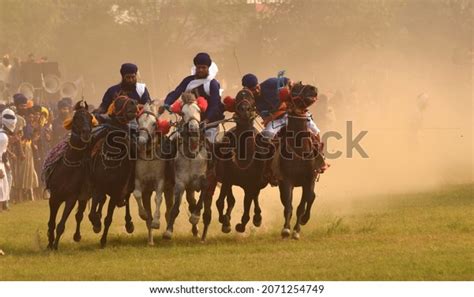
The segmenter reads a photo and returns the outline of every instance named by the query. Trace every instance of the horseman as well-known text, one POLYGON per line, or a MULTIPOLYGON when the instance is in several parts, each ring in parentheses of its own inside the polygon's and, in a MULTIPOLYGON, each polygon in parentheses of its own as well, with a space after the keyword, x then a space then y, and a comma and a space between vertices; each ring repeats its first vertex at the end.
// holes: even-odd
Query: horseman
MULTIPOLYGON (((287 126, 288 122, 287 106, 287 102, 292 84, 291 80, 285 77, 270 78, 261 83, 258 82, 258 78, 253 74, 250 73, 243 76, 242 81, 242 86, 249 89, 255 97, 257 112, 263 119, 265 127, 261 134, 269 140, 273 139, 283 127, 287 126)), ((320 140, 320 130, 312 118, 311 114, 307 111, 308 130, 314 135, 317 140, 314 144, 316 150, 320 150, 319 144, 320 140)), ((268 173, 270 176, 270 184, 276 185, 274 174, 270 168, 268 173)), ((317 170, 314 174, 322 173, 331 165, 324 163, 323 167, 317 170)))
MULTIPOLYGON (((212 60, 208 53, 198 53, 193 60, 194 64, 191 71, 192 75, 186 77, 182 81, 176 88, 165 97, 164 105, 159 108, 159 114, 163 113, 165 109, 170 110, 170 107, 184 92, 189 91, 195 94, 196 97, 204 97, 208 104, 207 110, 203 113, 201 118, 205 124, 215 122, 224 119, 224 107, 221 101, 220 90, 220 84, 215 78, 218 72, 218 67, 212 60)), ((211 127, 206 129, 205 134, 207 139, 212 143, 214 142, 218 132, 218 127, 211 127)))
MULTIPOLYGON (((122 77, 122 81, 120 83, 109 88, 104 95, 101 103, 98 109, 94 112, 100 123, 109 122, 110 118, 109 118, 111 111, 109 110, 116 97, 120 95, 125 95, 136 102, 139 106, 151 102, 150 96, 145 84, 137 82, 137 76, 138 68, 135 64, 129 63, 124 63, 119 70, 122 77)), ((132 133, 132 135, 136 135, 138 130, 138 125, 135 119, 128 123, 132 133)))
MULTIPOLYGON (((253 94, 256 101, 256 106, 258 114, 262 117, 265 127, 261 134, 271 140, 288 122, 288 116, 286 110, 287 106, 283 99, 286 93, 284 89, 290 89, 292 84, 291 80, 285 77, 277 78, 270 78, 259 84, 258 79, 254 74, 249 73, 243 76, 242 81, 242 86, 249 89, 253 94)), ((314 122, 310 113, 308 113, 308 128, 313 134, 319 137, 320 130, 314 122)))

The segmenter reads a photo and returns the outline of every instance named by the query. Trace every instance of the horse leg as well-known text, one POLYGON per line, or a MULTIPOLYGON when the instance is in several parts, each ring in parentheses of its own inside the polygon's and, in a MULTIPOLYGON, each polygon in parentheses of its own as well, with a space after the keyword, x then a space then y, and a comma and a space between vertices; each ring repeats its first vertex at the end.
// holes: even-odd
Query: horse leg
POLYGON ((165 218, 168 225, 170 218, 170 213, 174 202, 173 191, 174 191, 173 187, 168 186, 167 187, 165 183, 164 190, 164 194, 166 207, 165 218))
POLYGON ((285 238, 289 237, 291 232, 290 229, 290 224, 292 213, 292 195, 293 189, 292 185, 288 182, 284 180, 279 183, 280 197, 280 199, 284 207, 284 217, 285 221, 284 226, 281 232, 281 237, 285 238))
POLYGON ((241 223, 237 224, 236 227, 236 231, 241 233, 245 231, 246 225, 250 219, 250 215, 249 214, 252 201, 253 195, 250 190, 245 190, 244 199, 244 211, 241 219, 241 223))
POLYGON ((93 226, 93 231, 98 234, 101 230, 101 225, 102 209, 106 199, 106 195, 102 193, 94 193, 92 199, 92 204, 91 209, 89 215, 89 219, 91 222, 93 226))
POLYGON ((127 233, 131 234, 132 233, 134 232, 134 226, 130 212, 130 194, 127 194, 127 196, 125 199, 125 207, 126 205, 125 212, 125 225, 127 233))
POLYGON ((151 208, 151 201, 152 191, 147 190, 143 192, 143 204, 147 214, 146 224, 148 232, 148 245, 152 246, 153 245, 154 245, 153 235, 151 208))
POLYGON ((203 243, 206 239, 209 225, 210 225, 212 214, 212 195, 211 195, 205 191, 201 191, 201 196, 203 196, 204 208, 203 219, 204 227, 201 239, 203 243))
POLYGON ((55 238, 54 233, 56 225, 56 218, 58 210, 61 204, 61 202, 56 200, 56 196, 52 195, 49 200, 50 216, 48 224, 48 247, 49 249, 53 249, 53 243, 55 238))
POLYGON ((224 181, 223 182, 220 191, 218 199, 216 201, 216 206, 218 210, 219 218, 219 223, 223 224, 224 222, 224 215, 225 199, 227 195, 229 187, 229 183, 224 181))
POLYGON ((305 192, 303 188, 303 195, 305 196, 306 204, 306 209, 302 217, 301 218, 300 224, 302 225, 306 225, 310 218, 311 210, 313 204, 315 200, 316 195, 314 191, 315 183, 313 180, 307 191, 305 192))
POLYGON ((144 208, 142 200, 142 190, 141 183, 139 179, 136 179, 135 182, 135 188, 133 192, 133 196, 134 196, 138 206, 139 216, 142 220, 146 221, 147 219, 146 215, 147 215, 146 211, 144 208))
POLYGON ((260 190, 257 190, 255 195, 254 198, 254 210, 253 223, 255 227, 260 227, 262 222, 261 209, 259 203, 259 199, 258 201, 260 190))
POLYGON ((178 215, 183 193, 184 193, 185 188, 183 183, 178 183, 175 185, 174 194, 174 201, 173 205, 171 209, 169 221, 167 225, 167 229, 163 236, 164 239, 170 239, 172 238, 174 223, 178 215))
POLYGON ((225 233, 229 233, 231 230, 231 214, 236 202, 235 196, 234 196, 232 191, 232 187, 231 185, 228 189, 227 194, 227 208, 226 213, 224 216, 224 221, 223 225, 222 230, 225 233))
POLYGON ((307 190, 307 186, 303 186, 303 192, 301 198, 301 200, 297 208, 296 215, 296 222, 293 229, 292 238, 298 240, 300 237, 299 233, 301 229, 300 223, 302 215, 304 214, 306 206, 306 195, 305 191, 307 190))
POLYGON ((116 199, 122 199, 112 196, 111 196, 109 200, 107 215, 105 218, 104 223, 104 230, 100 241, 101 245, 101 248, 105 248, 107 240, 107 236, 109 228, 112 222, 113 215, 116 205, 116 199))
POLYGON ((192 233, 195 238, 198 234, 198 230, 197 223, 200 221, 193 218, 193 214, 196 208, 196 201, 194 195, 194 190, 190 189, 188 190, 186 190, 186 197, 188 204, 188 209, 190 213, 190 217, 189 220, 192 225, 192 233))
POLYGON ((66 221, 74 207, 76 203, 76 201, 75 196, 73 200, 67 200, 63 212, 61 219, 57 226, 56 231, 56 237, 54 241, 53 247, 56 251, 58 248, 58 246, 60 238, 64 231, 66 221))
POLYGON ((75 242, 80 242, 81 238, 80 230, 80 226, 82 221, 85 209, 87 205, 87 200, 80 200, 78 204, 78 208, 75 216, 76 222, 76 230, 74 235, 73 238, 75 242))
POLYGON ((159 180, 158 182, 157 180, 157 185, 155 191, 156 195, 155 196, 155 203, 156 207, 151 225, 151 227, 155 229, 159 229, 160 227, 160 210, 162 202, 163 190, 164 182, 163 180, 159 180))

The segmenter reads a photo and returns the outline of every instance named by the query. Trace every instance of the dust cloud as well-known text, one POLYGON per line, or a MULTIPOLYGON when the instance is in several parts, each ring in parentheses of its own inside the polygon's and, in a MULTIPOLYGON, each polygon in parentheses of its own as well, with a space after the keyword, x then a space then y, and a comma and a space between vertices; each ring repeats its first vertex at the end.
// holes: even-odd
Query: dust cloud
MULTIPOLYGON (((321 99, 310 109, 323 132, 338 131, 343 139, 329 139, 326 144, 329 152, 342 151, 342 157, 328 160, 332 167, 321 177, 317 187, 318 195, 329 200, 339 198, 346 200, 359 195, 371 195, 424 190, 449 184, 473 182, 472 2, 464 1, 276 1, 283 4, 256 4, 252 1, 102 1, 85 5, 77 1, 64 2, 63 6, 48 6, 50 1, 39 1, 50 10, 40 10, 35 1, 26 1, 28 8, 7 0, 1 0, 2 22, 0 52, 24 58, 30 52, 59 62, 65 79, 72 80, 84 76, 84 96, 97 106, 106 89, 120 80, 119 67, 124 62, 133 62, 139 65, 140 79, 147 84, 153 98, 161 100, 189 73, 194 55, 202 50, 208 52, 220 68, 218 79, 224 89, 224 95, 235 95, 240 85, 240 77, 247 72, 255 73, 261 81, 284 69, 289 78, 317 85, 321 99), (368 131, 359 143, 369 158, 364 158, 354 149, 352 157, 347 156, 347 121, 352 121, 353 137, 362 131, 368 131), (24 15, 28 19, 12 21, 11 15, 24 15), (325 102, 321 100, 323 94, 329 99, 325 102), (55 20, 47 18, 54 13, 55 20), (153 10, 146 8, 153 3, 153 10)), ((263 190, 263 199, 279 202, 277 188, 263 190)))

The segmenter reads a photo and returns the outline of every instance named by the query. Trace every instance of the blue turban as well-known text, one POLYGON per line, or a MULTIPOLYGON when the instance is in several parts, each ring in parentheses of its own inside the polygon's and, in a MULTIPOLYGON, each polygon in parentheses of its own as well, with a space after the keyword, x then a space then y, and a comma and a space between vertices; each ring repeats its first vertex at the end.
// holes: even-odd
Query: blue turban
POLYGON ((248 73, 242 77, 242 86, 247 88, 251 89, 257 86, 258 84, 258 79, 254 74, 248 73))
POLYGON ((13 95, 13 100, 15 105, 26 104, 28 100, 25 96, 26 95, 20 94, 22 93, 18 93, 13 95))
POLYGON ((122 76, 126 75, 127 74, 136 74, 138 70, 138 68, 135 64, 129 63, 125 63, 121 65, 120 72, 122 76))
POLYGON ((212 62, 211 58, 210 58, 209 54, 205 53, 199 53, 193 58, 194 65, 206 65, 209 67, 211 66, 212 62))

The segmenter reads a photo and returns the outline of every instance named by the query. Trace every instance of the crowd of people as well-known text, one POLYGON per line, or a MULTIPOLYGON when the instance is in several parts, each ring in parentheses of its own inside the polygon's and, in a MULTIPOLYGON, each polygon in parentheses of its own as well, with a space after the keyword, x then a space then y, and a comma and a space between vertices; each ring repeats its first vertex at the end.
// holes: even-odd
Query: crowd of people
POLYGON ((51 147, 62 139, 66 132, 63 126, 63 121, 71 116, 73 102, 72 98, 62 98, 57 104, 56 108, 48 107, 35 104, 33 100, 29 100, 21 93, 12 95, 12 104, 0 104, 1 121, 0 140, 0 152, 2 156, 0 178, 2 186, 2 194, 0 198, 0 211, 8 211, 12 204, 41 199, 47 199, 47 193, 41 180, 41 171, 44 158, 51 147))

